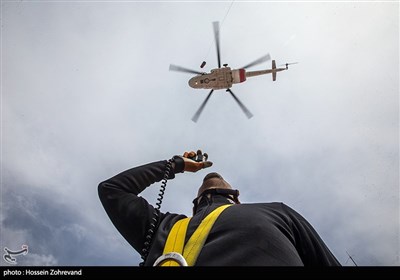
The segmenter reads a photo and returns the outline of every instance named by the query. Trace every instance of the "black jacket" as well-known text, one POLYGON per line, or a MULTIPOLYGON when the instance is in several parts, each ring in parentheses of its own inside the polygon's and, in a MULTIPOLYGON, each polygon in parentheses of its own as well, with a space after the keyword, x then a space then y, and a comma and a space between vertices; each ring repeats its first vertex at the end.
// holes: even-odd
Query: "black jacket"
MULTIPOLYGON (((282 203, 255 203, 234 205, 226 209, 217 219, 196 262, 196 266, 280 266, 284 265, 295 266, 328 266, 340 264, 313 228, 299 213, 282 203)), ((129 169, 99 184, 98 190, 100 199, 107 213, 114 225, 135 250, 141 253, 149 226, 153 217, 154 208, 143 198, 138 195, 148 186, 163 179, 167 161, 160 161, 129 169)), ((145 265, 153 265, 154 261, 161 255, 169 232, 176 221, 186 217, 185 215, 166 212, 160 214, 156 232, 145 265)), ((220 205, 230 203, 224 196, 215 195, 209 200, 202 200, 189 224, 186 242, 205 216, 220 205)), ((183 172, 183 160, 178 158, 176 162, 175 170, 170 173, 169 179, 173 179, 176 173, 183 172)))

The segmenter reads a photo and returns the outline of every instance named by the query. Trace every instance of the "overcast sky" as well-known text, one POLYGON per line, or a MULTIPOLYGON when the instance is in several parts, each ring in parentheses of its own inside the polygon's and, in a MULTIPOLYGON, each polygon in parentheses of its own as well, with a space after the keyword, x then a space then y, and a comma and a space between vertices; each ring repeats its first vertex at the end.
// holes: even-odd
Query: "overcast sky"
MULTIPOLYGON (((100 182, 126 169, 201 148, 215 164, 207 171, 179 174, 168 183, 162 211, 191 214, 192 201, 205 174, 212 171, 220 172, 240 193, 242 203, 282 201, 306 217, 342 264, 352 266, 347 251, 359 265, 387 266, 400 265, 399 230, 399 2, 230 2, 191 2, 1 1, 1 247, 17 250, 24 244, 29 245, 29 254, 17 257, 18 265, 139 265, 140 258, 114 227, 102 207, 97 194, 97 187, 100 182), (186 84, 192 75, 167 71, 171 63, 198 70, 202 61, 207 61, 204 71, 217 67, 212 21, 221 21, 221 61, 233 68, 238 68, 268 53, 277 63, 300 62, 277 74, 277 81, 273 82, 270 75, 249 78, 245 83, 234 85, 232 90, 255 116, 248 120, 232 97, 223 90, 215 91, 196 124, 190 119, 208 94, 208 90, 192 89, 186 84)), ((154 205, 160 184, 156 184, 142 194, 154 205)), ((272 67, 269 61, 250 69, 258 70, 272 67)))

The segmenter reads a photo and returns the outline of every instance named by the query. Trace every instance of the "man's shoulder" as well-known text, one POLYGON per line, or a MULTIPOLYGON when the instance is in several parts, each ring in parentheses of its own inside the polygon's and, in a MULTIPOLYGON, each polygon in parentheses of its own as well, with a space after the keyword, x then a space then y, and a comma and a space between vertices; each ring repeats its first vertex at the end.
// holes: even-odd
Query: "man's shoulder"
POLYGON ((265 207, 278 208, 287 207, 287 205, 282 202, 278 202, 276 201, 274 202, 266 202, 248 203, 242 203, 241 205, 257 206, 261 207, 265 207))
POLYGON ((275 202, 269 202, 249 203, 244 203, 237 205, 240 207, 251 209, 258 209, 262 210, 262 209, 271 211, 276 212, 284 212, 289 211, 287 210, 291 208, 284 203, 282 202, 273 201, 275 202))
POLYGON ((180 214, 167 212, 163 214, 162 213, 161 219, 161 223, 165 224, 162 226, 167 227, 171 227, 178 221, 182 219, 188 218, 187 217, 187 216, 183 214, 180 214), (165 226, 168 225, 170 226, 165 226))

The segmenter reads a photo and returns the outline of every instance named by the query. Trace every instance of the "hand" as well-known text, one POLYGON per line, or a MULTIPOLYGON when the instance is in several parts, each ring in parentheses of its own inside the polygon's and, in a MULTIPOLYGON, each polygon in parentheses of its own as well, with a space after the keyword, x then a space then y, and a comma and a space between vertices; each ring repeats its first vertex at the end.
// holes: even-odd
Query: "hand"
POLYGON ((209 161, 207 161, 208 157, 207 153, 202 154, 201 150, 198 150, 197 153, 193 151, 187 152, 184 153, 182 159, 183 157, 184 163, 184 171, 195 172, 196 172, 202 169, 210 167, 213 163, 209 161))

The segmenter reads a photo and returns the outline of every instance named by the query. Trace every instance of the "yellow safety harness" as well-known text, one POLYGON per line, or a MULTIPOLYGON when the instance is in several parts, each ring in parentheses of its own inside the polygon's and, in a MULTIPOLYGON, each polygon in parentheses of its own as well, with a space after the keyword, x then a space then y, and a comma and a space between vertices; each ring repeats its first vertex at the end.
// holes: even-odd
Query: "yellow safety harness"
POLYGON ((198 256, 205 242, 210 231, 216 220, 223 211, 233 204, 229 204, 218 207, 209 214, 203 220, 188 241, 184 246, 184 242, 188 225, 191 218, 185 218, 176 222, 172 228, 169 234, 164 248, 163 255, 158 258, 154 264, 154 266, 193 266, 196 262, 198 256))

